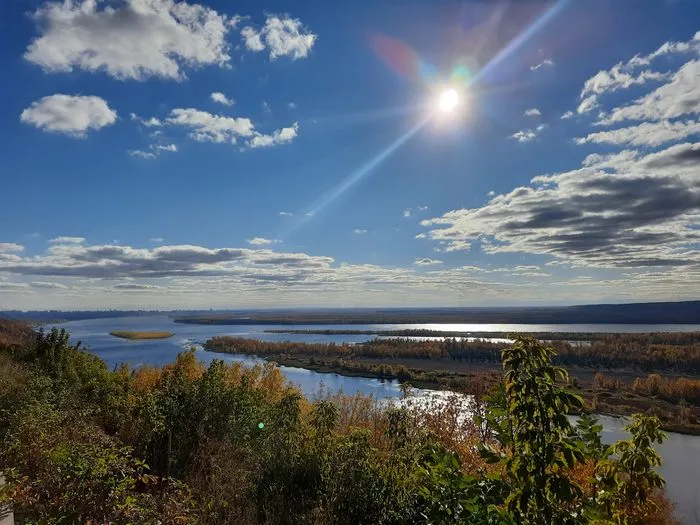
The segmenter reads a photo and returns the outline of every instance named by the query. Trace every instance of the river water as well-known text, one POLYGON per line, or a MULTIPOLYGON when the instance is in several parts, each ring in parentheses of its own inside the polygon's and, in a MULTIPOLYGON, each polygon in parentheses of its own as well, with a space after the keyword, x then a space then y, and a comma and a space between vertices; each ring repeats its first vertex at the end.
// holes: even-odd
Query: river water
MULTIPOLYGON (((216 359, 254 364, 262 361, 258 358, 208 352, 201 348, 201 344, 214 335, 228 335, 272 341, 284 341, 354 343, 366 341, 370 336, 364 335, 288 334, 265 332, 282 327, 266 325, 202 325, 175 323, 168 315, 141 317, 121 317, 67 322, 57 325, 70 331, 73 342, 80 341, 109 365, 114 366, 125 362, 135 367, 145 364, 162 365, 171 362, 179 352, 192 346, 196 346, 198 359, 206 363, 216 359), (156 340, 128 340, 110 336, 109 332, 117 330, 152 330, 173 332, 174 336, 168 339, 156 340)), ((684 523, 700 523, 700 472, 700 437, 669 433, 669 439, 657 448, 664 461, 661 471, 667 482, 667 494, 676 504, 676 515, 684 523)), ((448 331, 511 332, 671 332, 700 331, 700 325, 619 325, 575 324, 571 325, 461 324, 388 324, 382 325, 296 325, 283 327, 290 330, 329 329, 378 330, 422 329, 448 331)), ((298 385, 307 396, 312 397, 319 392, 322 384, 325 391, 342 391, 348 394, 361 393, 375 396, 378 400, 401 397, 399 383, 368 378, 347 377, 332 373, 319 373, 301 368, 281 367, 288 380, 298 385)), ((625 437, 624 421, 612 417, 600 416, 603 427, 603 440, 608 444, 625 437)))

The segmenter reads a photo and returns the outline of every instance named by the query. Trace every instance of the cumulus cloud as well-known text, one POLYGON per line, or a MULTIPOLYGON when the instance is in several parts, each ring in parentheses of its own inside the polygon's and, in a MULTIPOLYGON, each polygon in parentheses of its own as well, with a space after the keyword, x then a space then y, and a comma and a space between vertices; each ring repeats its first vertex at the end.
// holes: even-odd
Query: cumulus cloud
POLYGON ((41 34, 29 46, 24 55, 25 59, 40 66, 45 72, 68 72, 78 69, 92 72, 103 71, 117 79, 143 80, 151 76, 179 80, 185 77, 183 68, 211 65, 226 66, 230 59, 225 37, 230 27, 225 16, 208 7, 175 0, 129 0, 113 5, 93 0, 66 0, 62 2, 48 2, 34 12, 33 17, 41 34))
POLYGON ((21 113, 20 120, 24 123, 29 124, 46 131, 64 134, 79 138, 85 137, 88 131, 95 131, 114 123, 117 118, 117 113, 109 107, 105 100, 96 96, 74 96, 62 94, 55 94, 36 101, 21 113))
POLYGON ((161 246, 151 249, 133 248, 129 246, 115 245, 56 244, 51 246, 45 255, 29 257, 8 256, 0 259, 0 271, 13 274, 111 279, 233 275, 240 273, 241 268, 260 267, 274 267, 280 269, 303 268, 317 272, 333 263, 333 258, 296 253, 275 252, 267 249, 226 248, 210 249, 199 246, 185 245, 161 246))
MULTIPOLYGON (((239 140, 244 140, 244 146, 248 148, 265 148, 290 143, 298 136, 299 125, 296 121, 290 126, 275 130, 268 134, 257 131, 251 119, 244 117, 233 117, 215 114, 192 108, 174 108, 163 122, 165 125, 182 128, 188 131, 189 137, 198 142, 205 142, 238 144, 239 140)), ((130 154, 152 159, 162 151, 177 151, 177 147, 173 145, 152 145, 149 151, 131 150, 130 154)))
POLYGON ((536 132, 531 129, 525 129, 516 132, 508 137, 522 143, 533 141, 537 136, 536 132))
POLYGON ((427 233, 430 239, 448 242, 448 248, 469 248, 472 242, 479 241, 483 250, 489 253, 506 252, 521 252, 548 255, 583 266, 618 267, 681 266, 700 261, 700 251, 693 247, 700 241, 700 232, 693 226, 700 221, 700 181, 692 174, 697 172, 697 145, 687 144, 637 158, 631 155, 603 158, 580 169, 556 175, 536 177, 530 185, 517 188, 505 195, 499 195, 480 208, 456 210, 434 219, 423 221, 422 225, 436 228, 427 233), (615 169, 601 169, 602 162, 615 169))
POLYGON ((366 234, 368 230, 366 229, 362 229, 356 228, 358 229, 354 229, 353 232, 354 233, 359 235, 360 234, 366 234))
POLYGON ((670 119, 687 115, 700 113, 700 91, 698 87, 698 80, 700 76, 700 60, 692 60, 683 65, 678 71, 674 73, 669 82, 661 86, 652 92, 629 104, 614 108, 610 114, 601 120, 600 124, 607 125, 629 120, 655 120, 670 119))
POLYGON ((270 134, 263 134, 257 133, 247 142, 248 146, 252 148, 269 147, 290 142, 297 137, 299 126, 296 121, 292 126, 279 129, 270 134))
POLYGON ((220 92, 213 92, 210 96, 211 100, 215 102, 226 106, 230 106, 234 104, 234 100, 230 99, 224 94, 220 92))
POLYGON ((524 113, 525 116, 541 116, 541 112, 539 109, 535 108, 528 108, 524 113))
POLYGON ((20 252, 24 250, 24 246, 20 244, 7 242, 0 242, 0 253, 11 253, 20 252))
POLYGON ((227 142, 236 144, 238 137, 250 137, 254 135, 254 126, 249 118, 237 118, 217 115, 191 108, 177 108, 172 110, 166 121, 169 125, 178 126, 190 130, 189 136, 196 141, 222 143, 227 142))
POLYGON ((271 61, 282 56, 289 56, 294 60, 307 57, 318 37, 304 26, 300 20, 292 18, 287 15, 278 15, 268 14, 264 27, 259 31, 250 26, 245 27, 240 31, 247 50, 258 52, 268 49, 271 61))
POLYGON ((49 240, 48 242, 52 244, 83 244, 87 240, 83 237, 73 236, 60 236, 49 240))
POLYGON ((429 258, 419 258, 414 261, 414 264, 420 266, 430 266, 443 264, 443 261, 429 258))
POLYGON ((255 238, 249 239, 246 241, 248 244, 255 245, 269 245, 274 243, 278 241, 261 237, 253 237, 255 238))
MULTIPOLYGON (((599 98, 604 95, 648 83, 668 80, 673 73, 654 71, 649 69, 639 70, 650 65, 655 59, 664 55, 691 52, 695 54, 700 54, 700 38, 697 33, 689 42, 666 42, 655 51, 646 55, 636 55, 626 62, 619 62, 608 70, 602 70, 586 81, 580 94, 581 102, 577 109, 577 113, 586 113, 599 106, 599 98)), ((640 106, 652 106, 660 101, 651 96, 646 100, 639 100, 626 109, 618 108, 613 116, 605 121, 612 122, 633 118, 641 120, 650 117, 641 115, 645 112, 640 106)), ((671 98, 674 93, 683 92, 683 86, 675 86, 662 91, 658 98, 671 98)), ((685 79, 674 79, 675 83, 682 84, 690 80, 693 74, 697 75, 697 70, 687 72, 685 79)), ((663 109, 659 109, 658 113, 663 113, 663 109)), ((671 113, 666 113, 667 119, 671 113)), ((669 105, 673 102, 668 100, 669 105)))
POLYGON ((162 121, 154 117, 149 118, 145 119, 134 113, 130 113, 130 118, 135 121, 146 127, 158 127, 162 126, 162 121))
POLYGON ((583 99, 577 107, 576 112, 580 114, 587 113, 598 106, 597 97, 596 95, 589 95, 583 99))
POLYGON ((700 121, 684 121, 670 122, 665 120, 658 122, 645 122, 639 125, 592 133, 584 137, 575 138, 576 144, 595 143, 603 143, 619 145, 650 146, 656 147, 669 142, 683 140, 689 137, 700 134, 700 121))
POLYGON ((149 151, 137 150, 128 150, 128 155, 148 160, 151 160, 157 158, 157 154, 153 152, 149 151))
POLYGON ((294 214, 290 212, 283 211, 279 212, 279 216, 290 217, 294 216, 294 214))
POLYGON ((568 111, 563 114, 562 114, 560 118, 563 120, 565 120, 573 118, 575 114, 573 111, 568 111))
POLYGON ((151 144, 148 150, 129 150, 128 153, 131 156, 139 157, 145 159, 154 159, 158 157, 162 152, 177 152, 178 150, 176 144, 151 144))
POLYGON ((518 142, 523 143, 530 142, 536 139, 537 137, 547 126, 546 124, 540 124, 534 129, 526 129, 520 130, 516 132, 508 137, 518 142))

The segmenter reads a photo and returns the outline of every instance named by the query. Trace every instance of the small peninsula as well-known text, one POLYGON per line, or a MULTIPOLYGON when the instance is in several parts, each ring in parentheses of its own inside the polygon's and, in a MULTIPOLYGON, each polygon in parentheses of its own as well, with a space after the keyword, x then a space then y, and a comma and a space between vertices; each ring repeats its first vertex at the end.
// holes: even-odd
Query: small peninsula
POLYGON ((161 339, 165 339, 175 335, 171 332, 165 331, 111 331, 110 335, 121 338, 133 340, 161 339))

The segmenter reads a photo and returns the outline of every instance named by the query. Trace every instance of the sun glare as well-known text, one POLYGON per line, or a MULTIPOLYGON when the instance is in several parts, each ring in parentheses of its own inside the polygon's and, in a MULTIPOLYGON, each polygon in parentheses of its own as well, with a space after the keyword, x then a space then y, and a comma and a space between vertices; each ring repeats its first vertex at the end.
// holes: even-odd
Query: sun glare
POLYGON ((451 113, 455 109, 459 102, 459 97, 457 91, 454 89, 450 89, 445 91, 440 95, 439 102, 439 107, 442 112, 447 113, 451 113))

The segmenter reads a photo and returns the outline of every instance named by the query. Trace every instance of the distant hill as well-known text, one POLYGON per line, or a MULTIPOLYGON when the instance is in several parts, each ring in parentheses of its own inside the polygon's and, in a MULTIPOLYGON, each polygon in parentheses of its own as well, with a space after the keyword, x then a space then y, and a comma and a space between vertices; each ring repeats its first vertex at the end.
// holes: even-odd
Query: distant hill
POLYGON ((177 322, 200 324, 270 324, 275 325, 298 324, 360 324, 383 323, 500 323, 575 324, 597 323, 620 324, 700 324, 700 301, 668 302, 531 307, 474 307, 452 308, 344 308, 332 309, 204 310, 153 311, 137 310, 61 311, 0 311, 0 318, 50 322, 132 316, 169 315, 175 317, 177 322))
POLYGON ((240 312, 235 314, 211 313, 204 315, 189 315, 176 318, 177 322, 200 324, 369 324, 378 323, 506 323, 569 324, 604 323, 613 324, 700 324, 700 301, 587 305, 557 307, 445 308, 339 309, 311 310, 261 311, 240 312))

